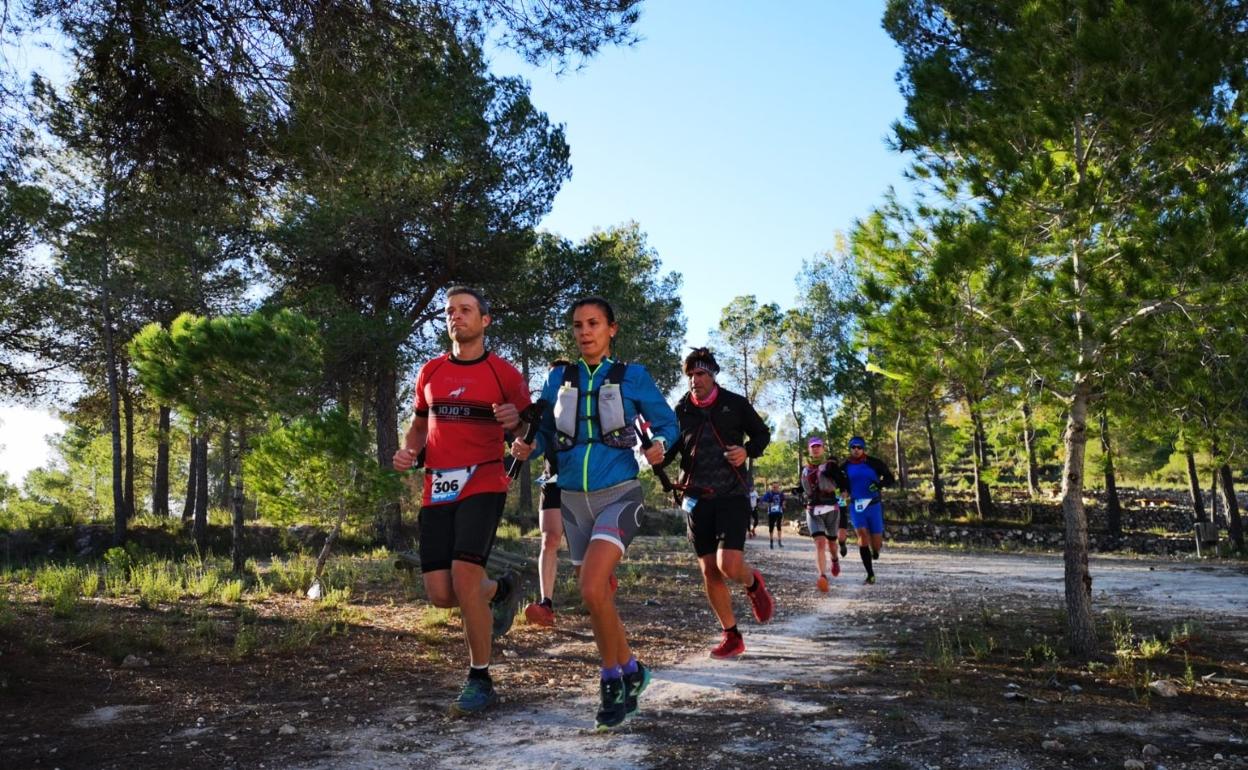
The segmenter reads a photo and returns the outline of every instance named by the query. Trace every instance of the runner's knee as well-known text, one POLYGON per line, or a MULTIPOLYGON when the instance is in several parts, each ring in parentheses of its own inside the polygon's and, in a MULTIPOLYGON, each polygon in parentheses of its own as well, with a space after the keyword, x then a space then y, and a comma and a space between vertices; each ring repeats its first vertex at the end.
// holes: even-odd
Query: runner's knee
POLYGON ((541 546, 542 550, 557 551, 559 547, 562 534, 559 530, 542 530, 542 541, 541 546))
POLYGON ((451 575, 454 594, 461 602, 466 599, 470 601, 482 592, 482 583, 485 577, 485 570, 481 567, 470 563, 457 561, 452 563, 451 575))
POLYGON ((608 577, 604 576, 600 579, 591 580, 582 575, 580 590, 582 599, 586 606, 591 609, 608 603, 612 596, 610 589, 608 577))

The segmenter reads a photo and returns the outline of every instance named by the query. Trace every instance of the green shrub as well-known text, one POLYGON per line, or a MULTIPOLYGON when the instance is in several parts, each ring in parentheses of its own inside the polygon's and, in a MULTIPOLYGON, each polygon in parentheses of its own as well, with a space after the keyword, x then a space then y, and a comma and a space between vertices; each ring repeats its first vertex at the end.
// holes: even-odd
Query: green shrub
POLYGON ((55 606, 62 606, 66 600, 73 602, 80 596, 84 578, 84 569, 71 565, 46 565, 35 572, 34 583, 39 593, 40 601, 55 606))
POLYGON ((218 596, 221 603, 228 604, 233 604, 241 601, 244 590, 244 584, 242 580, 237 579, 228 581, 220 586, 218 596))
POLYGON ((175 602, 183 596, 184 590, 181 579, 175 568, 167 562, 158 562, 154 561, 135 566, 131 573, 131 588, 138 593, 138 605, 147 609, 163 603, 175 602))
POLYGON ((295 555, 286 560, 274 557, 267 575, 270 586, 279 593, 305 593, 311 584, 315 573, 315 559, 306 555, 295 555))

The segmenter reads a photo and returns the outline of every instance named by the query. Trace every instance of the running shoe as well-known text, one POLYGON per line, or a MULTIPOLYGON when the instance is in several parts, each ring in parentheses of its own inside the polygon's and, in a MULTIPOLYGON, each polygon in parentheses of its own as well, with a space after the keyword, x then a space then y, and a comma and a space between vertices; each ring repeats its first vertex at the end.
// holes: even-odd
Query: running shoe
POLYGON ((631 674, 625 674, 623 678, 625 686, 625 701, 626 713, 630 718, 639 711, 638 698, 648 686, 651 680, 651 671, 643 664, 639 662, 637 671, 631 674))
POLYGON ((482 679, 468 678, 455 701, 451 703, 449 710, 452 716, 466 716, 479 713, 497 702, 498 698, 491 681, 482 679))
POLYGON ((869 575, 864 579, 864 584, 870 585, 874 585, 876 583, 876 579, 875 575, 869 575))
POLYGON ((553 627, 555 624, 555 613, 552 607, 542 603, 535 602, 528 605, 525 609, 525 616, 529 624, 544 627, 553 627))
POLYGON ((775 546, 774 541, 770 543, 769 544, 769 548, 773 550, 774 550, 775 546))
POLYGON ((880 551, 873 549, 872 550, 872 559, 877 561, 880 557, 880 551))
POLYGON ((605 731, 618 726, 624 722, 628 715, 625 697, 625 684, 623 678, 614 678, 607 680, 601 680, 600 685, 601 705, 596 715, 594 728, 598 731, 605 731))
POLYGON ((738 657, 745 652, 745 647, 742 635, 738 633, 734 633, 724 632, 722 642, 712 649, 710 653, 711 657, 718 659, 730 659, 738 657))
POLYGON ((829 584, 828 580, 825 576, 821 574, 817 579, 816 583, 818 590, 822 593, 827 593, 829 590, 829 584))
POLYGON ((839 543, 839 550, 841 556, 846 556, 848 551, 847 543, 843 541, 839 543))
POLYGON ((763 577, 758 570, 753 570, 753 576, 756 582, 755 589, 751 591, 747 589, 747 596, 750 601, 754 616, 757 622, 764 624, 770 620, 774 611, 774 599, 766 587, 763 577))
POLYGON ((781 540, 778 544, 780 548, 783 548, 783 543, 781 540))
POLYGON ((841 572, 841 568, 840 566, 839 559, 832 559, 831 573, 834 578, 839 576, 841 572))
POLYGON ((518 577, 515 572, 510 570, 496 578, 501 587, 506 586, 507 592, 502 599, 491 602, 491 610, 493 618, 492 631, 493 638, 498 638, 504 635, 510 630, 519 607, 521 596, 521 588, 518 577))

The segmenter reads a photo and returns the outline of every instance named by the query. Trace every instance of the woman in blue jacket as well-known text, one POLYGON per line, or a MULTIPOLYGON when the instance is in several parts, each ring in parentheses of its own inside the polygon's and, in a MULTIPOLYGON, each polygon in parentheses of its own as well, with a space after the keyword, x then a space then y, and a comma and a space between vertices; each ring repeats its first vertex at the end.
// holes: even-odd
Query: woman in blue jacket
POLYGON ((615 605, 615 569, 640 526, 643 500, 634 449, 640 442, 633 423, 639 416, 648 423, 655 440, 643 454, 650 465, 661 464, 666 447, 674 444, 678 434, 675 414, 643 366, 615 361, 610 356, 611 342, 620 329, 609 302, 599 296, 577 300, 572 307, 573 334, 581 356, 575 365, 551 371, 541 397, 554 406, 544 413, 534 446, 517 439, 511 453, 522 460, 531 453, 557 452, 562 517, 574 567, 579 575, 582 598, 588 609, 602 664, 600 684, 601 703, 594 725, 599 731, 616 727, 637 711, 637 698, 649 683, 650 673, 633 655, 615 605))

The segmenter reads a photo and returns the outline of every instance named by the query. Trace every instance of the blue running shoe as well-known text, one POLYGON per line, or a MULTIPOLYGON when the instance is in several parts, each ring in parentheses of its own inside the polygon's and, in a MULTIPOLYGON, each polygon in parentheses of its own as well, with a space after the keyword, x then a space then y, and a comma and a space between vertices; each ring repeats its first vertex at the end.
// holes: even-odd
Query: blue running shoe
POLYGON ((627 717, 625 698, 625 686, 623 678, 615 678, 600 681, 601 705, 596 715, 595 724, 595 730, 602 732, 618 726, 624 722, 627 717))
POLYGON ((637 671, 631 674, 625 674, 623 678, 625 685, 625 710, 628 717, 635 715, 639 711, 638 698, 648 686, 651 680, 651 672, 644 664, 637 662, 637 671))
POLYGON ((468 678, 455 701, 450 705, 449 710, 452 716, 466 716, 479 713, 497 702, 498 698, 491 680, 468 678))

